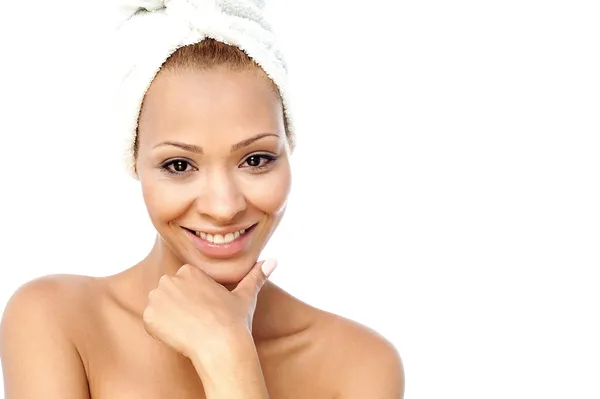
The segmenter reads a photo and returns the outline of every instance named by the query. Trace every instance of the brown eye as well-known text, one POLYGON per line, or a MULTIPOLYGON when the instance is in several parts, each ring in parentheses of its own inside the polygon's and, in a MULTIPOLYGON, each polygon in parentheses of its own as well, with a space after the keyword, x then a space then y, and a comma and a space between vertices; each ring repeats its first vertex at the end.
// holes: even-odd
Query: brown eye
POLYGON ((188 166, 188 164, 186 161, 178 160, 179 161, 174 161, 172 165, 174 171, 177 172, 185 172, 188 166))
POLYGON ((181 160, 174 160, 169 162, 165 164, 162 168, 169 173, 174 174, 183 174, 190 171, 191 167, 190 163, 188 161, 180 159, 181 160))
POLYGON ((275 162, 278 157, 273 155, 267 154, 255 154, 249 156, 245 159, 240 167, 244 168, 248 168, 253 171, 263 171, 267 169, 272 166, 273 162, 275 162))
POLYGON ((261 162, 261 157, 259 156, 252 156, 248 158, 246 162, 250 167, 256 167, 260 166, 261 162))

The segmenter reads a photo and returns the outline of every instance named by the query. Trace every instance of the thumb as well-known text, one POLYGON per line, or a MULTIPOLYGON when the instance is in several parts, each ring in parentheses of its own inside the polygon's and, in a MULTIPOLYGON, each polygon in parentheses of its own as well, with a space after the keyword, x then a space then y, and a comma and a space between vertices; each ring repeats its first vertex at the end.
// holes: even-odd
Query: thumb
POLYGON ((277 261, 274 259, 269 259, 265 261, 257 262, 256 264, 250 271, 240 282, 234 291, 237 292, 242 292, 246 295, 253 297, 257 295, 277 265, 277 261))

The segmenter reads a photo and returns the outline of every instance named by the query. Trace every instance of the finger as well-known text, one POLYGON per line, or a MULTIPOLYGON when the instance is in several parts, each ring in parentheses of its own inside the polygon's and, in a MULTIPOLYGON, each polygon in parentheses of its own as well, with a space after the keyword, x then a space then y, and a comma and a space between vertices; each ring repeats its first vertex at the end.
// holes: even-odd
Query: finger
POLYGON ((208 278, 208 276, 201 269, 190 264, 183 264, 177 271, 174 275, 183 277, 194 276, 201 276, 198 278, 204 278, 204 277, 208 278))
POLYGON ((250 271, 239 283, 234 292, 238 293, 242 293, 251 297, 255 298, 277 265, 277 261, 274 259, 269 259, 265 261, 258 262, 250 271))
POLYGON ((190 282, 194 284, 218 284, 208 274, 198 267, 188 264, 183 264, 178 270, 172 277, 174 279, 178 279, 187 283, 190 282))

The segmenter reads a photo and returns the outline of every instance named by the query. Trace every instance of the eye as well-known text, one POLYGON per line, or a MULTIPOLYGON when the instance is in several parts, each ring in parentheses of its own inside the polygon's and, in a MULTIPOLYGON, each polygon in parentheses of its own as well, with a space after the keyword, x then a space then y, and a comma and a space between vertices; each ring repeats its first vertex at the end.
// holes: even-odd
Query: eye
POLYGON ((269 166, 274 161, 278 158, 272 155, 262 154, 256 154, 250 156, 242 163, 253 169, 263 169, 269 166))
POLYGON ((184 174, 192 171, 192 167, 188 161, 181 159, 176 159, 163 164, 161 168, 167 172, 173 174, 184 174))

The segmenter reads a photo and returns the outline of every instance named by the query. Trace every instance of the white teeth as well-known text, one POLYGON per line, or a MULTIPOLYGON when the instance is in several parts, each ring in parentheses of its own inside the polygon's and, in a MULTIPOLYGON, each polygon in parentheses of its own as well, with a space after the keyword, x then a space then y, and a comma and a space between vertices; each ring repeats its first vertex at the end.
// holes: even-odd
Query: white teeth
POLYGON ((214 243, 216 244, 220 244, 224 243, 224 237, 220 234, 215 234, 213 240, 214 243))
POLYGON ((246 232, 246 229, 242 229, 232 233, 228 233, 224 235, 218 234, 213 235, 204 232, 200 232, 196 231, 196 235, 205 240, 215 244, 224 244, 232 242, 238 238, 246 232))

